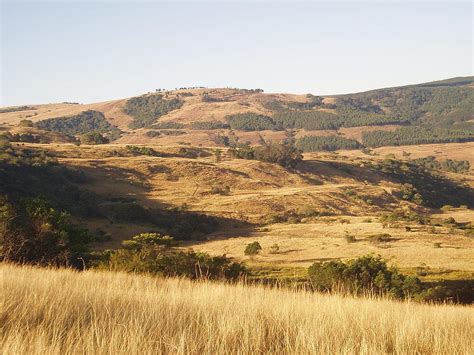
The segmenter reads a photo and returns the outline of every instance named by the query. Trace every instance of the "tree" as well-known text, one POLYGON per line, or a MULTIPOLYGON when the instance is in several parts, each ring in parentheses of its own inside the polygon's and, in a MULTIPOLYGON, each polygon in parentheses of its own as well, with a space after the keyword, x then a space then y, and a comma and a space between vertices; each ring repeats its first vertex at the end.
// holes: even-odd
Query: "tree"
POLYGON ((260 246, 259 242, 255 241, 247 245, 245 249, 244 254, 250 256, 257 255, 262 249, 261 244, 260 246))
POLYGON ((235 157, 243 159, 254 159, 270 163, 276 163, 286 168, 294 168, 303 158, 300 150, 291 145, 285 144, 270 143, 263 146, 254 148, 247 144, 239 146, 241 148, 234 148, 229 150, 229 153, 235 157))
POLYGON ((92 145, 101 144, 105 144, 109 143, 109 139, 98 132, 91 132, 83 135, 82 135, 80 139, 82 144, 88 144, 92 145))

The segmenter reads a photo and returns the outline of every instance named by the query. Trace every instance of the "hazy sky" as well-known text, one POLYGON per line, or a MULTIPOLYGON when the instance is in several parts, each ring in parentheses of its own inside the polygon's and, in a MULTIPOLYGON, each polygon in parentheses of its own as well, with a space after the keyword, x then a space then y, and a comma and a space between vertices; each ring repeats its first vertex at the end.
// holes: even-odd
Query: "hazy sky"
POLYGON ((285 92, 327 94, 354 92, 375 88, 428 81, 457 76, 473 75, 473 6, 471 2, 423 2, 414 4, 409 2, 380 3, 372 2, 314 2, 310 3, 270 2, 102 2, 48 3, 39 1, 34 3, 18 2, 1 2, 1 105, 12 105, 72 101, 84 103, 138 95, 159 88, 190 86, 261 88, 268 92, 285 92))

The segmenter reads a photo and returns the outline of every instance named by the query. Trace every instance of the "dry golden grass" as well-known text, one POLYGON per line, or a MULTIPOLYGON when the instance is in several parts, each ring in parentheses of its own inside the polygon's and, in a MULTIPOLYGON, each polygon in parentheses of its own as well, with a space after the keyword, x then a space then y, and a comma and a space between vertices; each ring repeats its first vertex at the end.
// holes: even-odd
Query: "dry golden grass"
POLYGON ((281 289, 271 289, 255 286, 233 285, 172 279, 164 279, 126 274, 88 271, 80 273, 69 270, 51 270, 5 265, 0 266, 3 276, 2 299, 2 354, 253 354, 257 353, 326 354, 379 354, 384 353, 407 354, 472 354, 473 345, 474 311, 472 307, 445 305, 426 305, 365 298, 361 299, 281 289))
POLYGON ((225 238, 221 237, 216 233, 216 239, 204 242, 186 244, 194 249, 216 255, 224 253, 239 260, 250 260, 243 254, 247 244, 257 240, 264 250, 258 255, 251 258, 254 265, 281 265, 295 267, 307 267, 318 261, 336 259, 352 259, 369 254, 376 254, 380 255, 391 264, 401 268, 413 268, 424 265, 434 270, 460 270, 474 279, 474 240, 460 232, 449 232, 448 228, 438 226, 434 235, 428 227, 413 225, 412 232, 406 232, 404 226, 383 228, 381 223, 374 218, 372 223, 365 222, 365 218, 347 216, 340 218, 330 218, 334 221, 324 223, 319 218, 309 222, 296 224, 280 223, 261 228, 260 231, 241 232, 225 238), (387 233, 393 237, 393 241, 385 243, 373 243, 368 239, 371 235, 387 233), (346 234, 356 236, 357 242, 348 243, 345 238, 346 234), (270 253, 273 244, 278 244, 280 249, 277 253, 270 253), (435 248, 433 243, 441 243, 441 248, 435 248), (350 224, 343 223, 339 220, 350 221, 350 224))

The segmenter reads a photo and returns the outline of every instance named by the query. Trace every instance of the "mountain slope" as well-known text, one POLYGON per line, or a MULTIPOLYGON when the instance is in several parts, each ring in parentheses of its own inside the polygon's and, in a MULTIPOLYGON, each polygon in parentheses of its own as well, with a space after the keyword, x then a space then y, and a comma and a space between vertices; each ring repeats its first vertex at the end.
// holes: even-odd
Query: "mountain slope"
POLYGON ((321 97, 312 95, 266 94, 262 90, 232 89, 184 89, 147 94, 134 98, 84 105, 70 103, 4 108, 0 112, 0 125, 7 129, 25 119, 35 123, 48 119, 63 120, 70 116, 80 115, 84 112, 95 112, 105 118, 116 131, 121 130, 122 134, 116 143, 153 143, 172 145, 182 142, 195 145, 216 146, 223 144, 223 137, 232 144, 246 143, 258 144, 264 141, 282 141, 286 136, 285 131, 292 130, 295 137, 338 135, 371 146, 474 141, 474 77, 464 77, 413 85, 381 89, 360 93, 321 97))

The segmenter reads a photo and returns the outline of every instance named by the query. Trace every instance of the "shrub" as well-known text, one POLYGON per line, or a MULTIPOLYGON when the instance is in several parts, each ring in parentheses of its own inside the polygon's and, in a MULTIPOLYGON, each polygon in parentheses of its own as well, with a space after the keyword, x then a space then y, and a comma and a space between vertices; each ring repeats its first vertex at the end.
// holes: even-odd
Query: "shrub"
POLYGON ((17 206, 13 206, 4 199, 0 202, 0 230, 3 236, 1 255, 3 261, 32 264, 46 266, 71 266, 78 265, 78 257, 84 257, 87 250, 87 244, 92 241, 92 237, 84 230, 71 223, 69 215, 51 208, 45 200, 39 199, 29 199, 17 206))
POLYGON ((260 246, 259 242, 255 241, 247 245, 244 251, 244 254, 250 256, 251 256, 259 254, 262 249, 261 244, 260 246))
POLYGON ((227 186, 214 186, 212 187, 210 192, 211 194, 228 195, 230 194, 230 187, 226 185, 227 186))
POLYGON ((98 132, 92 132, 84 134, 80 138, 80 140, 82 144, 94 145, 101 144, 105 144, 109 143, 109 139, 105 137, 101 134, 98 132))
POLYGON ((385 261, 379 256, 373 256, 369 255, 345 262, 340 261, 318 262, 310 266, 308 270, 308 274, 312 284, 317 290, 334 290, 338 288, 342 289, 348 292, 359 294, 366 292, 373 292, 377 294, 387 294, 396 298, 401 298, 420 293, 422 289, 420 280, 417 277, 405 276, 399 273, 397 269, 388 267, 385 261))
POLYGON ((280 248, 278 244, 277 243, 273 244, 270 248, 269 253, 272 254, 277 254, 279 252, 280 248))
POLYGON ((272 163, 276 163, 284 167, 289 168, 294 168, 302 160, 302 156, 300 151, 295 147, 290 145, 280 144, 270 143, 272 144, 266 144, 261 147, 255 148, 255 159, 266 162, 272 163))
POLYGON ((254 148, 247 145, 242 146, 239 148, 230 149, 229 152, 232 156, 243 159, 254 159, 270 163, 276 163, 287 168, 294 168, 302 159, 301 152, 296 148, 294 146, 282 144, 270 143, 263 146, 254 148))
POLYGON ((368 240, 374 243, 384 243, 389 242, 393 240, 393 238, 390 234, 386 233, 382 233, 373 235, 367 237, 368 240))
POLYGON ((223 135, 219 133, 212 138, 213 142, 217 144, 218 145, 227 146, 225 147, 230 146, 230 140, 228 136, 224 135, 223 135))
POLYGON ((347 243, 353 243, 357 242, 357 240, 355 236, 353 235, 345 235, 345 239, 347 243))
POLYGON ((199 253, 191 250, 185 251, 177 250, 172 247, 174 243, 172 238, 154 233, 146 233, 135 237, 130 241, 124 241, 124 247, 116 250, 103 253, 98 264, 99 268, 138 273, 148 273, 172 277, 185 277, 193 279, 221 279, 234 280, 247 273, 244 265, 233 261, 224 255, 220 256, 211 256, 205 253, 199 253))
POLYGON ((143 155, 154 156, 161 156, 161 154, 157 151, 152 148, 144 146, 139 146, 127 145, 125 148, 127 152, 127 153, 131 154, 135 156, 143 155))
POLYGON ((34 123, 30 120, 24 119, 19 122, 18 126, 23 127, 34 127, 34 123))
POLYGON ((187 132, 180 130, 163 130, 159 132, 163 135, 170 136, 176 136, 183 135, 187 132))
POLYGON ((173 238, 167 235, 163 236, 158 233, 141 233, 141 234, 134 236, 131 240, 127 240, 122 243, 124 247, 128 249, 139 250, 146 246, 158 246, 171 247, 177 245, 177 244, 173 238))
POLYGON ((153 138, 157 137, 161 135, 159 131, 151 130, 149 131, 147 131, 146 134, 147 137, 153 138))

